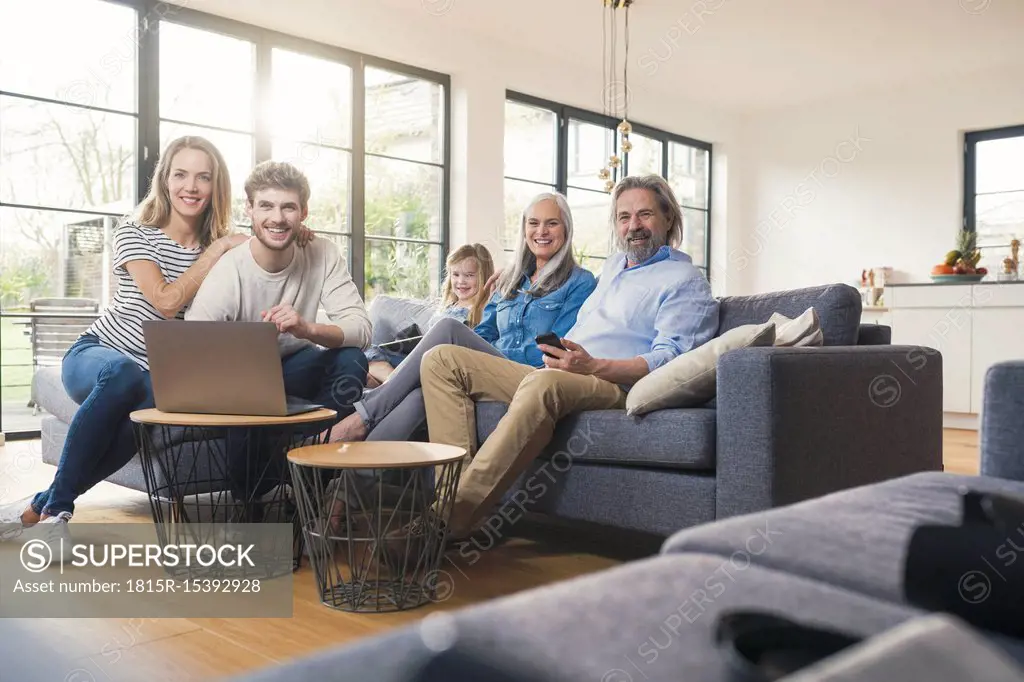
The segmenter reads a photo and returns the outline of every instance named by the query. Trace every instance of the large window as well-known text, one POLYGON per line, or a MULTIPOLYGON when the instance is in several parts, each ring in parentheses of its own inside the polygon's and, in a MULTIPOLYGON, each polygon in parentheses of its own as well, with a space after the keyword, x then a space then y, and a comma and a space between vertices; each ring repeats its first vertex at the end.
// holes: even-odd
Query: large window
POLYGON ((447 76, 270 31, 154 0, 0 0, 0 184, 0 430, 12 435, 37 431, 40 415, 29 392, 33 374, 40 367, 59 363, 62 348, 48 348, 40 329, 53 322, 54 306, 67 316, 60 319, 71 339, 110 302, 115 284, 110 273, 111 239, 116 223, 143 198, 162 146, 177 135, 196 134, 209 138, 223 154, 232 182, 235 229, 248 232, 243 181, 256 163, 271 158, 296 164, 306 173, 312 187, 308 226, 343 249, 355 280, 367 300, 380 293, 428 297, 438 294, 448 239, 450 86, 447 76))
MULTIPOLYGON (((507 252, 514 248, 523 208, 532 196, 544 191, 557 190, 565 194, 573 214, 575 231, 574 249, 583 266, 598 273, 614 248, 610 223, 610 194, 598 174, 612 154, 618 154, 617 120, 522 94, 509 92, 505 104, 505 223, 501 243, 507 252)), ((667 179, 681 205, 684 223, 684 239, 681 248, 693 258, 694 264, 707 275, 710 249, 710 213, 709 202, 711 159, 711 145, 632 122, 633 130, 630 138, 633 148, 619 168, 612 170, 615 181, 625 175, 658 174, 667 179)))
POLYGON ((977 233, 978 246, 995 248, 996 256, 990 259, 990 268, 999 267, 1003 258, 1009 254, 1009 245, 1011 241, 1024 235, 1024 125, 1006 128, 968 133, 965 140, 965 156, 964 227, 977 233))

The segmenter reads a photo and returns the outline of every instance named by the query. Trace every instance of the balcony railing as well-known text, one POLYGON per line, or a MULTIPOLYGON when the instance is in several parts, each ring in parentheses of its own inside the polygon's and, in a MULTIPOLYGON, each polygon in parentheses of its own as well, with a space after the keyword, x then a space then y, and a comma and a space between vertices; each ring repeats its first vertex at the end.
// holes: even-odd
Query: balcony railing
POLYGON ((64 353, 83 330, 100 315, 95 303, 80 299, 45 299, 45 305, 39 300, 30 309, 0 311, 0 430, 9 435, 32 435, 39 432, 41 419, 46 414, 35 402, 32 392, 32 379, 36 371, 46 366, 58 366, 64 353))

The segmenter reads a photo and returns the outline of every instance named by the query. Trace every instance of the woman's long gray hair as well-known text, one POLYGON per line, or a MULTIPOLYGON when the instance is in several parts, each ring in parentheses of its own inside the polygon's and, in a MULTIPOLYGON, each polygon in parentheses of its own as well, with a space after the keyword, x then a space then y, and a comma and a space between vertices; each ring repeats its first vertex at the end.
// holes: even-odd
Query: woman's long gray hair
POLYGON ((525 235, 527 217, 531 209, 537 204, 546 200, 553 200, 559 208, 565 232, 565 240, 562 247, 539 271, 536 283, 530 290, 530 294, 535 297, 543 297, 560 288, 570 277, 577 265, 572 249, 573 237, 573 222, 570 208, 564 194, 547 192, 539 194, 532 198, 522 212, 520 229, 516 248, 514 265, 505 269, 497 284, 496 289, 504 299, 512 299, 519 293, 522 277, 536 268, 536 258, 529 248, 525 235))

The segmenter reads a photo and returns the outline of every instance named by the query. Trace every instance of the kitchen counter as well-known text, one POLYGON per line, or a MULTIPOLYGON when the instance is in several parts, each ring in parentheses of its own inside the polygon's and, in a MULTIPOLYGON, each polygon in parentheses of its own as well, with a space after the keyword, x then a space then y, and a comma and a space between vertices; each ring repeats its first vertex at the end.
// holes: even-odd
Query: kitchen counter
POLYGON ((963 286, 968 285, 972 286, 985 285, 1007 285, 1024 284, 1024 280, 1006 281, 1001 281, 985 279, 977 282, 963 281, 923 282, 897 283, 887 283, 885 288, 896 287, 929 286, 963 286))

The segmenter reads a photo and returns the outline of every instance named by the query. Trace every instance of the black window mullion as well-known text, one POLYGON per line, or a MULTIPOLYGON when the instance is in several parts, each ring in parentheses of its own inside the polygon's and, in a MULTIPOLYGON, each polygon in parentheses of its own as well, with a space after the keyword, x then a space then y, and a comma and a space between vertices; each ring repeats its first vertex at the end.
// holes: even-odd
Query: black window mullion
POLYGON ((138 14, 137 29, 138 33, 137 98, 137 107, 138 113, 136 155, 137 179, 135 203, 139 203, 149 190, 149 183, 155 171, 161 150, 159 131, 159 37, 160 20, 144 6, 138 14))
POLYGON ((365 193, 366 148, 365 133, 365 76, 366 62, 361 60, 352 70, 351 84, 352 92, 350 100, 352 104, 352 150, 350 171, 351 185, 349 214, 350 218, 351 246, 351 257, 350 270, 358 291, 365 297, 365 204, 366 200, 365 193))
POLYGON ((451 178, 451 118, 450 114, 452 105, 451 87, 450 82, 442 85, 443 99, 442 124, 443 146, 442 158, 443 162, 442 175, 441 219, 441 254, 438 265, 437 281, 440 285, 443 281, 446 267, 446 257, 450 250, 450 218, 451 196, 450 186, 451 178))
POLYGON ((713 159, 714 155, 709 150, 707 157, 707 187, 705 201, 706 206, 705 213, 705 245, 704 243, 705 255, 704 261, 705 267, 705 271, 710 281, 711 274, 710 269, 712 264, 711 259, 711 249, 712 227, 711 223, 712 215, 712 203, 711 199, 712 195, 713 173, 713 159))
POLYGON ((555 111, 557 124, 556 157, 556 190, 563 195, 567 194, 568 177, 568 145, 569 117, 565 111, 563 106, 555 111))
POLYGON ((661 140, 662 148, 662 175, 667 181, 669 178, 668 171, 669 167, 669 151, 670 149, 668 140, 663 139, 661 140))
POLYGON ((974 232, 976 228, 976 148, 977 141, 968 134, 965 140, 964 165, 964 202, 962 228, 974 232))

